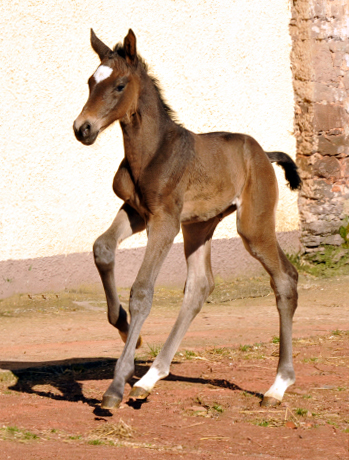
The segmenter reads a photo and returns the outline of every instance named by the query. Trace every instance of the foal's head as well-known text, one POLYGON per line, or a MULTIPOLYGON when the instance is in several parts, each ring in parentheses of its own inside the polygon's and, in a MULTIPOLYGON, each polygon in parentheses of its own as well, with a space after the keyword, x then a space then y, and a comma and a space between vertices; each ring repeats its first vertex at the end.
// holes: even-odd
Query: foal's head
POLYGON ((140 78, 139 72, 137 72, 138 64, 138 60, 136 48, 136 38, 131 28, 124 40, 123 47, 117 46, 113 51, 100 40, 91 29, 91 45, 93 49, 99 56, 101 63, 95 72, 88 80, 89 90, 89 97, 81 113, 74 123, 74 131, 77 139, 87 146, 93 144, 100 132, 116 120, 125 120, 129 119, 135 111, 139 92, 140 78))

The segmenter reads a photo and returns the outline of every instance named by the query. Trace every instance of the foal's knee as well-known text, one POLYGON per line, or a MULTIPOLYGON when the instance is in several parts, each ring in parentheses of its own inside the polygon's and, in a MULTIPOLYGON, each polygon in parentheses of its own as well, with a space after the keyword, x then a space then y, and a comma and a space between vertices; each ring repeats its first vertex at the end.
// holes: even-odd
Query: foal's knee
POLYGON ((109 246, 106 240, 102 236, 98 238, 95 242, 93 246, 93 250, 95 263, 97 267, 100 271, 106 271, 111 269, 114 267, 115 255, 115 248, 109 246))
POLYGON ((298 296, 297 287, 297 281, 298 275, 296 271, 297 277, 294 277, 294 273, 290 274, 286 274, 282 279, 274 280, 271 279, 271 286, 275 293, 277 301, 277 307, 280 312, 285 311, 291 312, 293 315, 297 307, 298 296))
POLYGON ((154 292, 154 286, 147 281, 138 281, 136 280, 133 285, 130 292, 130 302, 129 307, 131 316, 133 315, 142 313, 147 314, 150 310, 154 292))

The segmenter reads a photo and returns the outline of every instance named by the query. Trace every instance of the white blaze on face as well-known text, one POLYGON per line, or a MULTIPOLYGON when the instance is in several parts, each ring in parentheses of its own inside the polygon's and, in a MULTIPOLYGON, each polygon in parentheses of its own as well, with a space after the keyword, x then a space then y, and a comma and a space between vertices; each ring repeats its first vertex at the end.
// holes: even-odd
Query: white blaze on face
POLYGON ((100 66, 99 66, 93 76, 97 84, 102 81, 106 79, 112 74, 113 70, 113 69, 107 66, 103 65, 102 65, 100 66))

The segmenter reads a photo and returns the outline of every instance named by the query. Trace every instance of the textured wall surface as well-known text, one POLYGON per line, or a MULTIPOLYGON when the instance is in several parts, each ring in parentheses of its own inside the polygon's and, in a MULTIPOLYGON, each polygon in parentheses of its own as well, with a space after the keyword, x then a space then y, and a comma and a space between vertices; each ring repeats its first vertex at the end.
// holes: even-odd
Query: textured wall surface
MULTIPOLYGON (((98 58, 89 46, 89 28, 93 27, 98 36, 110 46, 123 39, 130 26, 136 32, 140 52, 160 81, 167 99, 184 125, 197 132, 224 130, 247 133, 255 137, 266 150, 279 149, 295 155, 295 140, 293 134, 293 94, 290 61, 291 41, 288 30, 290 11, 288 0, 270 0, 267 5, 257 0, 236 1, 202 0, 195 2, 184 0, 122 0, 91 0, 68 2, 28 0, 24 1, 1 2, 1 34, 0 38, 2 97, 0 112, 1 159, 0 176, 0 260, 37 258, 90 251, 95 238, 109 226, 120 204, 111 189, 113 176, 123 155, 120 127, 116 124, 102 134, 95 145, 85 148, 73 137, 72 124, 87 99, 87 80, 98 65, 98 58)), ((289 231, 298 227, 296 196, 286 189, 283 173, 278 171, 281 190, 278 218, 278 231, 289 231)), ((233 217, 219 225, 215 238, 228 238, 236 235, 233 217)), ((124 247, 135 247, 146 244, 144 234, 123 243, 124 247)))
POLYGON ((317 251, 325 245, 341 245, 344 241, 338 232, 344 219, 349 216, 349 5, 348 0, 297 0, 292 9, 291 33, 293 40, 292 59, 296 100, 296 116, 297 160, 304 180, 299 200, 301 223, 301 238, 304 251, 309 252, 317 251))

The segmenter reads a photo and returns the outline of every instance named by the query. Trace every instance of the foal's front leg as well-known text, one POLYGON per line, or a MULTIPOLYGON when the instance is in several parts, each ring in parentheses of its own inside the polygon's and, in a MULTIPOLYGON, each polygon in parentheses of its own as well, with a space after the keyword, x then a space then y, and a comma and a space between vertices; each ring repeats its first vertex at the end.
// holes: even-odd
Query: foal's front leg
MULTIPOLYGON (((123 341, 126 342, 129 326, 127 320, 127 313, 122 307, 119 300, 116 288, 114 275, 115 255, 116 247, 124 240, 133 234, 144 230, 145 226, 144 220, 140 216, 133 208, 125 203, 121 208, 109 229, 98 238, 94 244, 94 256, 96 265, 100 274, 103 285, 105 291, 108 309, 108 319, 111 324, 118 329, 120 335, 123 341)), ((140 337, 137 347, 141 346, 141 339, 140 337)))
POLYGON ((113 381, 104 395, 101 407, 110 409, 118 407, 123 397, 124 388, 126 383, 134 374, 134 356, 135 350, 142 326, 150 311, 152 302, 155 282, 162 264, 169 251, 175 237, 179 230, 179 220, 169 218, 165 220, 153 217, 148 225, 148 243, 143 261, 136 279, 131 289, 130 298, 130 308, 131 319, 126 342, 124 349, 116 364, 113 381))
POLYGON ((169 375, 171 362, 181 342, 191 323, 202 307, 207 297, 214 290, 214 279, 211 266, 211 239, 215 228, 220 219, 213 219, 202 223, 196 223, 182 226, 183 231, 185 255, 187 263, 187 277, 185 286, 184 299, 179 315, 163 347, 148 371, 133 387, 129 395, 131 399, 145 399, 150 393, 158 380, 162 379, 169 375))

